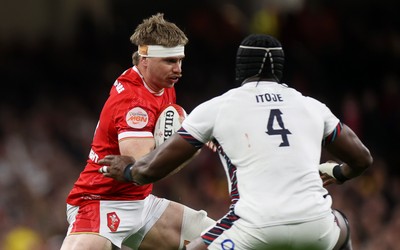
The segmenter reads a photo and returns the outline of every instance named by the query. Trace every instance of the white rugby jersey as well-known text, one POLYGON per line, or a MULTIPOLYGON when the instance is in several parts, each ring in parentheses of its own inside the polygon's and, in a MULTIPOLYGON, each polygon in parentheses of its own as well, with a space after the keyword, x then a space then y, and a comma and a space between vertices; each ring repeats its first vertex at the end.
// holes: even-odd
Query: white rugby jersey
POLYGON ((232 208, 235 214, 241 217, 241 222, 254 227, 309 221, 320 218, 331 212, 331 199, 323 185, 319 175, 318 166, 320 162, 322 140, 333 132, 340 121, 326 105, 310 97, 303 96, 300 92, 281 84, 273 82, 261 81, 263 82, 250 82, 238 88, 233 89, 196 107, 184 121, 182 127, 194 138, 204 143, 210 140, 216 139, 220 146, 220 157, 226 172, 232 201, 232 208))

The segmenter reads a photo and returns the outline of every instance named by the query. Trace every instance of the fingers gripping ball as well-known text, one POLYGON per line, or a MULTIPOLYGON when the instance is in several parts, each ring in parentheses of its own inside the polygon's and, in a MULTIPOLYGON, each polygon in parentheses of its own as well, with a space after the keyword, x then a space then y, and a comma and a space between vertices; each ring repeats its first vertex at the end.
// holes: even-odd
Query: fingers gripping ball
POLYGON ((155 127, 154 132, 154 136, 156 147, 160 145, 165 141, 172 135, 179 130, 181 126, 183 121, 187 115, 186 111, 180 106, 176 104, 170 104, 164 107, 158 117, 155 127))

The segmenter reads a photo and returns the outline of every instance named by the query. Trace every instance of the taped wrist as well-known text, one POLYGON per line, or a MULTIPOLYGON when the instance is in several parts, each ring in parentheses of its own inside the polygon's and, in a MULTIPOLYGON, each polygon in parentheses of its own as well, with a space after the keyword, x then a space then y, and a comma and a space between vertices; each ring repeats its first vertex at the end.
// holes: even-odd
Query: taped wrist
POLYGON ((332 172, 334 177, 339 181, 343 183, 344 182, 350 179, 350 178, 347 177, 343 175, 341 168, 343 164, 339 164, 341 165, 337 165, 334 167, 332 172))
POLYGON ((133 182, 133 178, 131 173, 132 167, 133 169, 133 164, 131 164, 133 163, 129 164, 125 167, 124 172, 124 179, 128 182, 133 182))

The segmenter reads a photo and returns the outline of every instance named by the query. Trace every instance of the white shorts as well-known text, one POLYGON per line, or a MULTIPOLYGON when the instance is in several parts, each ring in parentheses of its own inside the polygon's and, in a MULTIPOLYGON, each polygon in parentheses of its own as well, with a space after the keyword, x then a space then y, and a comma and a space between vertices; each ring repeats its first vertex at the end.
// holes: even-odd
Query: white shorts
POLYGON ((220 220, 215 227, 211 229, 202 236, 204 242, 208 245, 208 249, 213 250, 231 250, 254 249, 283 249, 296 247, 296 249, 333 249, 339 237, 340 229, 336 223, 334 215, 331 213, 324 218, 307 222, 293 224, 281 225, 258 228, 244 226, 240 218, 232 214, 229 214, 220 220))
POLYGON ((67 235, 71 234, 94 233, 109 239, 112 243, 120 248, 122 244, 137 250, 139 246, 146 234, 157 221, 170 203, 170 201, 150 194, 145 200, 131 201, 92 200, 85 202, 80 206, 74 206, 67 204, 67 218, 69 225, 67 235))

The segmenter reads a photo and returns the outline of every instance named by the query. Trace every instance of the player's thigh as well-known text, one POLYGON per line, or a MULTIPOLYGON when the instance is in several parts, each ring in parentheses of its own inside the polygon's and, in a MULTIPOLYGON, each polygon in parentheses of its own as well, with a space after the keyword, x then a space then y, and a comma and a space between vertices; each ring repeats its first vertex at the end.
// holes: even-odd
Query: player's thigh
POLYGON ((153 250, 155 245, 160 249, 177 249, 180 245, 180 238, 182 222, 184 205, 171 201, 165 210, 157 221, 154 225, 149 231, 144 238, 140 246, 139 250, 153 250))
POLYGON ((207 235, 207 239, 211 239, 208 249, 212 250, 229 249, 272 249, 276 250, 285 249, 305 249, 309 250, 318 249, 332 249, 336 242, 339 236, 339 229, 334 220, 334 216, 330 214, 325 218, 308 222, 292 224, 287 224, 265 227, 254 227, 243 224, 241 219, 235 222, 229 229, 219 230, 215 230, 211 229, 212 234, 207 235))
POLYGON ((112 250, 112 246, 111 242, 107 239, 101 236, 94 234, 75 234, 77 235, 72 234, 67 236, 66 237, 63 242, 62 246, 60 250, 112 250))
POLYGON ((292 239, 288 239, 294 243, 291 245, 298 248, 295 249, 333 249, 339 237, 340 229, 336 223, 333 214, 329 214, 325 217, 320 219, 302 223, 298 224, 290 225, 288 227, 290 235, 293 235, 292 239))

